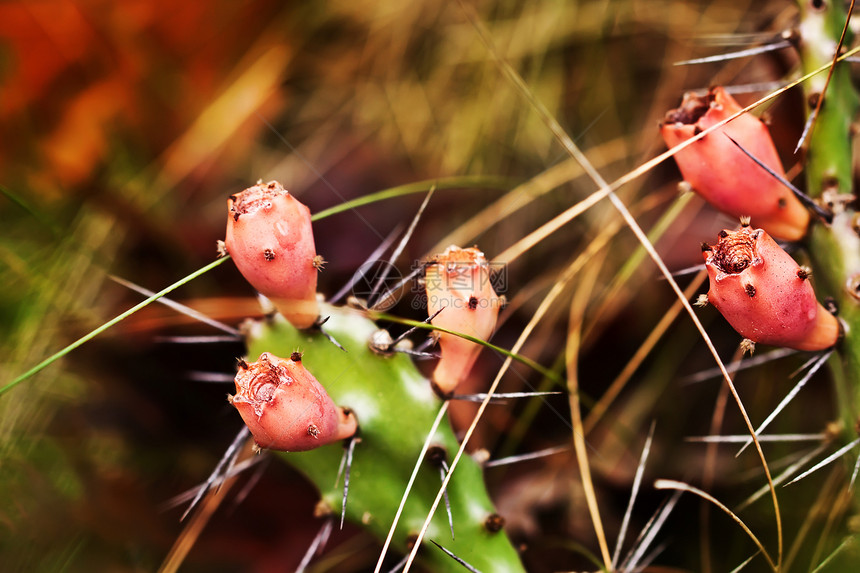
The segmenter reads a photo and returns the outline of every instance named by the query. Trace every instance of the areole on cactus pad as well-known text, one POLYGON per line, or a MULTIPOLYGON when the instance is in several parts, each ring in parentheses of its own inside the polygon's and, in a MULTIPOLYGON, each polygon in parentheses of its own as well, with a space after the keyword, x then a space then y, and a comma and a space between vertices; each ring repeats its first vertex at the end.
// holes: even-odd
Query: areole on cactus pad
POLYGON ((721 230, 716 246, 703 245, 703 255, 710 282, 707 298, 742 336, 754 342, 808 351, 821 350, 835 346, 840 334, 839 321, 817 301, 807 272, 762 229, 754 229, 745 224, 737 231, 721 230))
POLYGON ((353 436, 357 429, 357 422, 353 413, 345 408, 337 407, 317 379, 303 366, 301 353, 293 352, 288 360, 263 351, 257 362, 249 363, 241 360, 235 380, 237 394, 231 397, 230 401, 237 409, 251 432, 258 446, 281 451, 307 451, 326 444, 353 436))
MULTIPOLYGON (((699 195, 719 210, 736 217, 749 216, 753 225, 760 227, 776 238, 793 241, 799 240, 805 235, 810 219, 809 212, 791 191, 756 163, 732 142, 732 138, 757 159, 785 179, 785 172, 769 132, 763 122, 749 113, 745 113, 700 140, 677 152, 674 156, 683 177, 699 195)), ((743 108, 721 87, 714 87, 704 97, 688 91, 684 96, 681 106, 667 113, 660 128, 665 142, 670 148, 690 139, 702 131, 739 112, 743 108)))
MULTIPOLYGON (((502 299, 496 295, 491 283, 490 268, 483 252, 474 247, 465 249, 452 245, 442 253, 432 258, 425 270, 425 284, 428 311, 433 325, 486 340, 494 331, 502 299)), ((441 357, 433 374, 433 382, 438 391, 444 395, 452 392, 467 377, 482 347, 469 340, 441 331, 439 341, 441 357)))
POLYGON ((315 248, 310 211, 276 180, 265 184, 261 182, 229 198, 225 246, 240 272, 257 291, 269 298, 281 314, 298 328, 311 327, 320 315, 316 297, 317 276, 320 265, 315 248))

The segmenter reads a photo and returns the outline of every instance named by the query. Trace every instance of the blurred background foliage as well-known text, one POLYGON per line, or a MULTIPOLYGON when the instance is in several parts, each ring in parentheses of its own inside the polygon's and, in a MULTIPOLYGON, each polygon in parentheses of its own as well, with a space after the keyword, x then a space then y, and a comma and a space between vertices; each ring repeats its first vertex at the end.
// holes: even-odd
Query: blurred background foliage
MULTIPOLYGON (((486 184, 438 190, 398 265, 404 273, 458 228, 492 257, 595 189, 499 69, 458 3, 433 0, 355 2, 38 0, 0 3, 0 274, 3 278, 1 385, 141 298, 107 279, 113 273, 155 291, 211 261, 223 232, 226 197, 260 179, 278 179, 316 212, 355 197, 410 182, 465 176, 487 177, 486 184), (459 225, 504 195, 511 203, 510 215, 491 215, 469 236, 459 225)), ((224 398, 230 386, 189 381, 188 371, 231 372, 241 344, 190 346, 159 342, 164 335, 212 332, 165 309, 150 308, 0 397, 0 561, 6 571, 155 570, 181 530, 179 512, 166 501, 205 478, 240 425, 224 398)), ((791 26, 796 10, 788 1, 584 0, 576 2, 495 0, 470 3, 498 50, 610 181, 663 150, 656 125, 687 88, 779 81, 797 66, 789 51, 717 64, 673 66, 684 59, 747 46, 791 26)), ((712 364, 688 321, 678 320, 650 353, 605 416, 588 430, 602 513, 613 541, 650 421, 657 420, 656 442, 645 480, 670 476, 701 484, 705 447, 684 442, 685 436, 708 433, 721 383, 684 384, 682 377, 712 364)), ((240 504, 229 502, 215 514, 182 570, 190 571, 281 571, 296 567, 316 528, 314 490, 290 469, 272 463, 240 504)), ((597 549, 571 454, 487 473, 492 492, 530 571, 593 568, 581 551, 597 549)), ((675 301, 650 264, 624 266, 641 255, 631 234, 622 230, 594 258, 599 270, 588 308, 580 365, 581 389, 597 400, 675 301)), ((619 219, 602 203, 507 266, 509 309, 494 342, 509 348, 563 268, 619 219)), ((423 196, 413 195, 330 217, 315 224, 318 251, 330 262, 321 278, 321 292, 334 294, 391 231, 411 219, 423 196)), ((711 517, 712 553, 701 548, 698 501, 684 498, 666 526, 660 563, 686 570, 729 570, 753 552, 748 539, 722 515, 711 517)), ((479 429, 478 443, 497 455, 569 443, 567 400, 561 399, 492 408, 479 429)), ((176 297, 230 324, 258 311, 250 289, 229 264, 178 290, 176 297)), ((673 270, 700 263, 699 244, 731 222, 689 196, 657 244, 673 270)), ((648 230, 676 199, 677 170, 668 162, 620 191, 648 230)), ((720 449, 708 489, 727 504, 737 503, 764 483, 756 457, 720 449)), ((802 361, 792 358, 738 376, 752 418, 761 420, 790 386, 788 376, 802 361)), ((782 496, 790 540, 817 524, 841 521, 820 481, 782 496)), ((775 423, 773 431, 819 432, 833 415, 826 377, 775 423)), ((353 526, 335 538, 316 570, 363 571, 376 560, 377 547, 353 526)), ((522 352, 546 365, 563 365, 569 297, 544 319, 522 352)), ((802 126, 800 93, 789 93, 766 111, 782 154, 787 160, 802 126)), ((710 309, 702 312, 724 358, 732 355, 738 337, 710 309)), ((762 500, 743 516, 767 543, 773 544, 771 507, 762 500)), ((638 532, 663 497, 648 487, 631 525, 638 532)), ((799 570, 833 543, 827 536, 797 546, 799 570)), ((476 369, 470 387, 482 390, 501 361, 488 354, 476 369)), ((518 368, 502 386, 544 385, 534 373, 518 368)), ((459 403, 451 415, 458 429, 468 424, 476 407, 459 403)), ((734 406, 727 407, 725 433, 742 432, 734 406)), ((421 319, 406 296, 393 312, 421 319)), ((772 460, 795 453, 798 447, 768 446, 772 460)))

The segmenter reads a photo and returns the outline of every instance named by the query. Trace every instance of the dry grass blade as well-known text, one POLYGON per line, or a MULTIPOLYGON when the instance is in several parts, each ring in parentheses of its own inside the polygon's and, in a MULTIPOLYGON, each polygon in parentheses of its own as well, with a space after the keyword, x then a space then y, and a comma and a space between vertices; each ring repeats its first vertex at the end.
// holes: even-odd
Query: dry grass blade
POLYGON ((571 306, 565 351, 568 386, 572 428, 572 438, 584 493, 605 567, 611 571, 613 567, 613 560, 610 554, 599 510, 599 505, 592 480, 580 409, 578 371, 578 359, 585 315, 591 293, 600 270, 600 265, 594 262, 580 280, 571 306))
POLYGON ((641 560, 652 543, 668 517, 673 510, 681 496, 681 492, 675 492, 669 499, 665 500, 658 510, 651 517, 643 528, 626 557, 619 567, 620 571, 630 571, 638 568, 641 560))
POLYGON ((755 535, 741 519, 727 507, 709 494, 695 487, 685 483, 673 480, 660 479, 655 482, 655 489, 668 489, 692 493, 710 502, 727 514, 739 525, 755 544, 767 561, 770 567, 775 571, 779 571, 779 566, 773 560, 760 541, 755 535))
POLYGON ((754 558, 758 556, 760 552, 756 552, 744 561, 731 571, 731 573, 738 573, 744 569, 754 558))
POLYGON ((857 544, 856 537, 852 536, 847 536, 832 553, 829 555, 817 566, 810 573, 818 573, 825 570, 826 567, 837 557, 844 551, 857 544))
POLYGON ((577 203, 517 242, 497 256, 495 260, 501 263, 508 264, 514 261, 530 249, 542 241, 551 234, 583 213, 598 203, 608 195, 604 192, 597 191, 577 203))
MULTIPOLYGON (((462 224, 438 242, 429 252, 433 253, 441 251, 451 244, 467 244, 495 224, 555 189, 584 175, 582 167, 573 159, 568 158, 522 183, 462 224)), ((607 163, 623 159, 628 150, 625 141, 621 138, 599 145, 594 152, 607 163)))
MULTIPOLYGON (((601 296, 602 300, 594 314, 592 325, 598 325, 606 321, 605 316, 629 299, 631 290, 629 286, 631 278, 647 258, 647 251, 640 245, 626 260, 609 285, 601 296)), ((631 206, 630 210, 638 216, 642 212, 650 211, 648 203, 661 204, 663 197, 674 199, 666 210, 661 213, 658 221, 649 229, 648 238, 651 243, 655 244, 666 235, 671 228, 679 225, 679 219, 685 211, 693 197, 694 193, 684 193, 678 197, 676 189, 672 188, 662 193, 649 193, 636 205, 631 206)), ((591 337, 593 332, 590 327, 585 333, 586 338, 591 337)), ((685 298, 691 298, 687 294, 685 298)))
POLYGON ((821 489, 821 494, 803 524, 804 529, 808 526, 810 531, 818 533, 818 542, 811 560, 809 568, 819 561, 831 539, 832 534, 838 521, 850 511, 853 501, 851 494, 844 485, 844 471, 840 468, 835 468, 828 477, 826 484, 821 489), (816 528, 814 524, 819 516, 824 517, 824 524, 816 528))
MULTIPOLYGON (((825 442, 800 457, 774 478, 774 485, 779 485, 788 479, 804 466, 810 461, 825 451, 827 444, 825 442)), ((736 511, 741 511, 759 499, 769 491, 768 485, 764 485, 736 507, 736 511)))
POLYGON ((834 48, 833 59, 832 63, 828 67, 828 73, 823 87, 817 100, 815 108, 810 114, 811 124, 809 128, 804 130, 804 137, 810 134, 814 131, 816 120, 820 113, 823 103, 826 98, 826 93, 836 67, 837 63, 844 58, 840 54, 846 38, 855 4, 855 0, 851 0, 846 12, 848 15, 842 29, 839 40, 834 48))

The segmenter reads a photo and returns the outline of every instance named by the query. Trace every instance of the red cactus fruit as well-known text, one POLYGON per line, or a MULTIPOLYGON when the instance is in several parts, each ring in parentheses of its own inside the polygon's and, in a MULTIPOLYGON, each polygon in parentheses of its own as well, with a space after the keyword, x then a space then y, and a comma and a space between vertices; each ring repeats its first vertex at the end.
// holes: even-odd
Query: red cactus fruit
POLYGON ((304 451, 353 436, 357 428, 357 420, 350 410, 336 406, 323 387, 301 362, 301 354, 296 352, 287 360, 264 351, 257 362, 249 363, 241 361, 235 380, 237 394, 229 398, 245 422, 259 447, 283 451, 304 451))
POLYGON ((266 184, 260 183, 230 197, 228 201, 229 210, 225 246, 241 273, 255 289, 270 299, 280 313, 297 328, 306 328, 314 324, 319 314, 316 292, 319 263, 316 254, 309 209, 274 180, 266 184))
POLYGON ((806 270, 802 269, 764 230, 745 226, 737 231, 721 230, 716 246, 703 245, 703 254, 710 281, 708 299, 741 335, 754 342, 809 351, 831 348, 837 341, 840 330, 838 320, 817 301, 806 270))
MULTIPOLYGON (((735 217, 749 216, 753 225, 760 227, 776 238, 792 241, 798 240, 805 235, 811 215, 792 192, 758 165, 733 143, 726 134, 779 175, 786 176, 767 127, 756 117, 748 113, 742 115, 674 155, 683 177, 702 197, 716 208, 735 217)), ((741 110, 741 106, 721 87, 715 87, 705 96, 701 97, 689 92, 684 95, 681 106, 667 113, 661 126, 661 133, 667 145, 673 147, 741 110)))
MULTIPOLYGON (((476 248, 462 249, 453 245, 443 253, 433 258, 426 268, 425 283, 429 315, 439 312, 431 321, 433 325, 487 340, 494 330, 502 301, 496 294, 491 284, 489 265, 483 253, 476 248)), ((433 374, 433 382, 440 393, 444 395, 450 394, 467 376, 481 349, 480 345, 452 334, 441 333, 439 341, 441 352, 441 357, 433 374)))

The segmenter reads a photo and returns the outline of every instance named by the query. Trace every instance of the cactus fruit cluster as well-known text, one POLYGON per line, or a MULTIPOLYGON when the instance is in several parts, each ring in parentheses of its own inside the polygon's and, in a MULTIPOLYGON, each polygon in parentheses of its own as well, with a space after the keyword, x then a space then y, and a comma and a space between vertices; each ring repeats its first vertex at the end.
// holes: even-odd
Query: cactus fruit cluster
MULTIPOLYGON (((710 282, 707 299, 747 341, 810 351, 827 349, 835 345, 840 335, 840 322, 818 302, 809 280, 809 271, 801 267, 772 237, 790 241, 801 240, 807 233, 811 218, 806 208, 785 184, 746 154, 751 155, 784 180, 785 172, 766 126, 757 117, 744 113, 674 154, 683 178, 707 201, 719 210, 741 218, 742 226, 738 231, 722 230, 716 245, 703 244, 703 255, 710 282)), ((744 109, 721 87, 713 87, 704 97, 691 92, 684 95, 681 107, 668 111, 660 128, 665 142, 671 147, 690 139, 744 109)))
MULTIPOLYGON (((341 512, 384 539, 393 523, 406 484, 427 439, 437 456, 453 455, 459 446, 446 420, 428 437, 442 403, 407 355, 373 350, 380 329, 360 311, 317 303, 315 253, 309 211, 276 181, 256 185, 230 198, 226 247, 241 273, 255 288, 275 303, 280 314, 260 321, 246 321, 243 330, 250 355, 260 355, 257 362, 240 361, 235 381, 237 392, 230 399, 251 432, 258 447, 284 452, 285 460, 305 473, 319 488, 322 498, 317 512, 323 515, 341 512), (354 439, 348 501, 337 484, 343 452, 333 442, 354 439), (326 332, 312 327, 323 310, 326 332)), ((443 514, 434 516, 429 534, 456 555, 481 571, 515 572, 523 570, 517 554, 498 524, 504 521, 493 509, 483 482, 481 466, 465 458, 446 491, 451 509, 450 525, 443 514)), ((479 249, 450 247, 427 266, 426 287, 433 324, 485 340, 493 333, 500 304, 490 283, 489 265, 479 249)), ((420 528, 441 484, 438 467, 423 467, 392 536, 393 547, 406 553, 408 541, 420 528)), ((468 372, 482 346, 453 334, 441 333, 441 357, 433 377, 438 394, 449 394, 468 372)), ((462 566, 441 551, 432 548, 422 552, 421 561, 432 571, 460 571, 462 566)))

